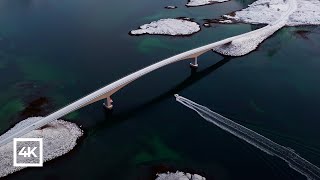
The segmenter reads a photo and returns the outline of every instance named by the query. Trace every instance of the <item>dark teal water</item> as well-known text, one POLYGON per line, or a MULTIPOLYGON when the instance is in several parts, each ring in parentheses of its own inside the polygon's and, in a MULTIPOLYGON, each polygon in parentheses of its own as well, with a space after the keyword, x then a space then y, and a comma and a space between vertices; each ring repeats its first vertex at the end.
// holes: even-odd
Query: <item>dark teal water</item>
MULTIPOLYGON (((320 107, 320 78, 318 74, 320 67, 320 27, 293 27, 282 29, 266 41, 255 51, 246 56, 235 58, 226 58, 210 52, 200 57, 200 67, 197 72, 191 72, 187 61, 171 65, 136 81, 113 96, 115 110, 111 113, 105 112, 101 103, 96 103, 72 114, 64 118, 83 126, 86 134, 75 149, 69 154, 44 164, 44 168, 29 168, 7 178, 10 179, 129 179, 151 179, 155 172, 170 170, 183 170, 198 173, 212 179, 306 179, 291 169, 282 161, 266 154, 210 124, 191 111, 174 101, 173 93, 178 93, 194 100, 241 124, 258 132, 278 143, 292 148, 311 162, 320 166, 320 116, 318 108, 320 107)), ((158 1, 74 0, 0 0, 0 132, 5 131, 19 121, 31 115, 45 115, 127 74, 172 55, 233 35, 249 31, 257 27, 245 24, 227 25, 215 25, 210 28, 204 28, 198 33, 190 37, 143 36, 135 37, 129 36, 128 32, 142 24, 161 18, 187 16, 202 24, 204 18, 217 18, 222 15, 245 7, 251 1, 242 1, 236 0, 224 3, 194 8, 186 8, 183 1, 158 1), (168 5, 176 5, 179 9, 171 10, 163 9, 168 5)))

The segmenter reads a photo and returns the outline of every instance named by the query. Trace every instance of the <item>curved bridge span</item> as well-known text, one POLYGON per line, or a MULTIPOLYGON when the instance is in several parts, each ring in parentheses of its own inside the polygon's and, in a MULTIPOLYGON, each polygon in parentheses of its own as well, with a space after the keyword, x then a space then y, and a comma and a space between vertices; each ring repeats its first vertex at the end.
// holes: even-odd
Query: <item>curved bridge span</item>
POLYGON ((118 91, 130 83, 143 76, 151 72, 168 65, 179 61, 192 59, 193 63, 191 63, 191 67, 198 67, 197 58, 201 55, 209 51, 214 48, 230 43, 232 43, 232 41, 259 33, 284 23, 284 22, 295 9, 296 4, 295 0, 287 0, 290 7, 284 16, 280 17, 277 21, 262 28, 239 35, 234 36, 200 47, 181 53, 158 62, 132 73, 108 85, 103 87, 96 91, 83 97, 64 107, 58 110, 36 122, 26 127, 21 128, 11 135, 0 140, 0 146, 7 144, 15 138, 20 137, 29 132, 33 130, 38 129, 49 123, 83 107, 98 101, 105 99, 105 106, 110 109, 112 108, 112 103, 111 96, 118 91))

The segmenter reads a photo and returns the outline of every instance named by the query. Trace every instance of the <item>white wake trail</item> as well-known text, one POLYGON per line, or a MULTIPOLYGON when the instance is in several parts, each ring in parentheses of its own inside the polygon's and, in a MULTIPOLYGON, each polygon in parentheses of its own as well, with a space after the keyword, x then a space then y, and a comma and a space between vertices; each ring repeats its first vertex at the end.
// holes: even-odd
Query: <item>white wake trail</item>
POLYGON ((247 142, 252 145, 269 154, 273 156, 277 156, 287 162, 290 167, 297 171, 311 180, 316 180, 320 179, 320 170, 319 168, 300 156, 292 149, 278 144, 263 136, 235 122, 217 113, 212 111, 206 107, 198 104, 188 99, 183 97, 176 94, 175 96, 177 101, 195 111, 206 120, 214 124, 224 130, 247 142))

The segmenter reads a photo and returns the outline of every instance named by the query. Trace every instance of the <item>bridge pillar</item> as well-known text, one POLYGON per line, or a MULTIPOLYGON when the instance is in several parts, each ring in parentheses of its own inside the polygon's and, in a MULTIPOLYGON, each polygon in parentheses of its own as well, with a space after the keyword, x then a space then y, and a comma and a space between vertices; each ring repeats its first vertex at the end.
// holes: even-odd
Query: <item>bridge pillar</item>
POLYGON ((113 103, 113 101, 109 95, 105 100, 104 104, 103 102, 104 107, 110 110, 113 108, 112 101, 113 103))
POLYGON ((193 68, 198 68, 197 56, 196 58, 195 56, 193 63, 190 63, 190 67, 193 68))

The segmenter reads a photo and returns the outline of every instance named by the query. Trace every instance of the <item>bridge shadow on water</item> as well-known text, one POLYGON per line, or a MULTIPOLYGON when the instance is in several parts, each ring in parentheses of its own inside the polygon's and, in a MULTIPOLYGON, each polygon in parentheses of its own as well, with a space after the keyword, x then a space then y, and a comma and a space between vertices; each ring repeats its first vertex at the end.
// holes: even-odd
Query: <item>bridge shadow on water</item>
POLYGON ((176 94, 188 87, 207 76, 227 63, 233 59, 235 58, 233 57, 229 57, 225 56, 223 59, 211 66, 203 70, 199 71, 196 69, 191 69, 191 73, 190 76, 171 89, 157 96, 151 100, 136 107, 132 108, 125 112, 123 112, 116 114, 111 110, 112 111, 105 111, 105 116, 107 121, 104 121, 95 125, 95 127, 89 130, 88 134, 89 136, 94 134, 98 132, 102 129, 113 126, 114 125, 126 120, 131 117, 135 116, 138 113, 168 98, 172 98, 174 94, 176 94))

